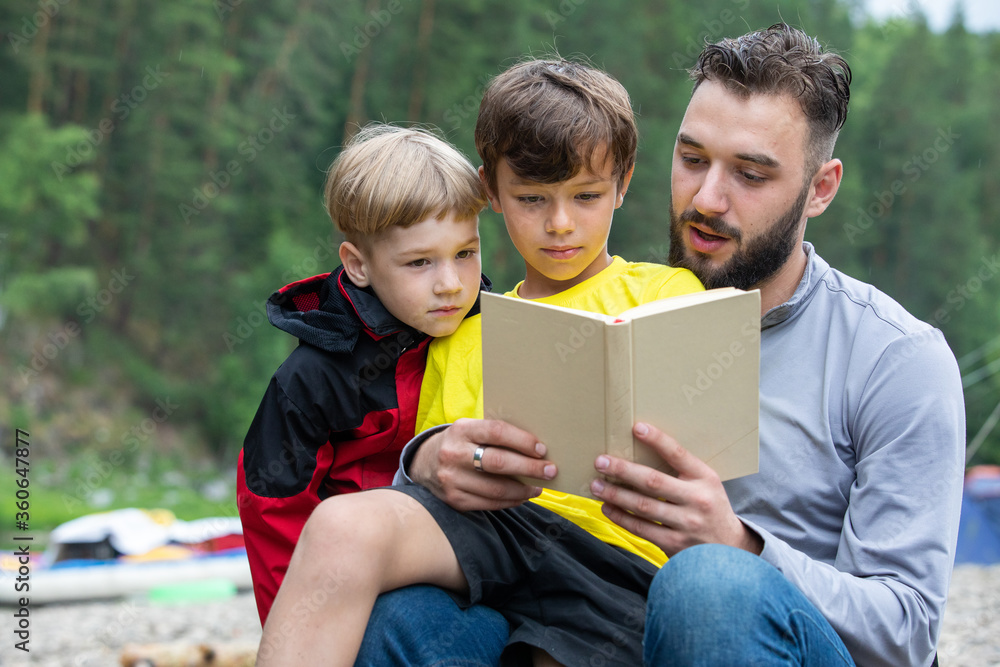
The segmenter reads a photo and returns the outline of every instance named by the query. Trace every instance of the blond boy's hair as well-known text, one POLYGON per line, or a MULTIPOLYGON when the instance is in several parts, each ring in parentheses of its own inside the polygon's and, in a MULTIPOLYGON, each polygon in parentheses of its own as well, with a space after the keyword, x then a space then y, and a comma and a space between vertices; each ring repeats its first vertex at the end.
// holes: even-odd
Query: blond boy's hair
POLYGON ((441 219, 450 214, 461 220, 474 218, 485 207, 487 199, 476 170, 466 158, 452 145, 424 129, 401 127, 378 123, 366 126, 348 142, 329 170, 325 187, 325 203, 332 221, 351 243, 365 247, 393 226, 407 227, 430 218, 441 219))

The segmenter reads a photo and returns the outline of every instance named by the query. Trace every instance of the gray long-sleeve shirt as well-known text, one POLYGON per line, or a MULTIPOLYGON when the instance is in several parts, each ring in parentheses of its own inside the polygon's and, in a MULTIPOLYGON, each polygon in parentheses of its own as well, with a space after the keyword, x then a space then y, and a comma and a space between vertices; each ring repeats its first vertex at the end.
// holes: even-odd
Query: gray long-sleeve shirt
POLYGON ((886 295, 831 268, 806 244, 810 262, 793 298, 765 314, 761 322, 760 473, 724 483, 735 512, 764 538, 763 558, 775 566, 813 602, 834 627, 859 665, 929 665, 937 642, 954 559, 963 481, 965 430, 963 394, 957 364, 940 331, 913 317, 886 295))
MULTIPOLYGON (((925 666, 931 663, 937 642, 954 559, 963 481, 965 429, 963 394, 957 364, 940 331, 913 317, 887 295, 830 267, 807 242, 808 266, 792 299, 766 313, 761 321, 760 473, 723 483, 736 514, 765 540, 761 557, 776 567, 810 599, 840 635, 859 666, 925 666)), ((428 431, 406 446, 396 484, 407 480, 405 465, 428 431)))

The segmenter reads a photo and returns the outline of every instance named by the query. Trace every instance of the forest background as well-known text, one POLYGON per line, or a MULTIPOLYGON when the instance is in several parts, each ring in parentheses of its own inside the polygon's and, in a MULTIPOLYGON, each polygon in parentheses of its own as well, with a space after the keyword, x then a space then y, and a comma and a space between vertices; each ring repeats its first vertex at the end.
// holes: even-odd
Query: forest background
MULTIPOLYGON (((343 0, 327 4, 316 0, 140 2, 136 0, 2 0, 0 8, 0 379, 0 487, 14 494, 16 429, 29 434, 33 529, 100 509, 129 506, 171 508, 182 518, 235 513, 234 488, 236 454, 269 378, 296 342, 266 323, 265 297, 285 283, 335 268, 338 239, 320 201, 325 171, 348 135, 370 120, 433 124, 478 164, 471 135, 479 102, 488 79, 525 55, 582 55, 620 79, 630 92, 641 130, 638 164, 626 204, 615 216, 610 250, 631 260, 666 262, 671 146, 691 89, 686 73, 704 43, 786 20, 847 57, 854 72, 850 113, 836 150, 845 165, 844 183, 830 210, 808 224, 807 237, 834 266, 889 293, 917 316, 941 328, 959 359, 965 386, 971 463, 1000 463, 1000 292, 1000 34, 967 32, 960 9, 946 30, 933 32, 916 6, 900 1, 898 12, 878 22, 864 15, 859 0, 601 0, 343 0)), ((498 216, 487 210, 481 217, 484 268, 499 289, 510 288, 524 271, 498 216)), ((13 526, 13 501, 0 508, 0 543, 13 526)))

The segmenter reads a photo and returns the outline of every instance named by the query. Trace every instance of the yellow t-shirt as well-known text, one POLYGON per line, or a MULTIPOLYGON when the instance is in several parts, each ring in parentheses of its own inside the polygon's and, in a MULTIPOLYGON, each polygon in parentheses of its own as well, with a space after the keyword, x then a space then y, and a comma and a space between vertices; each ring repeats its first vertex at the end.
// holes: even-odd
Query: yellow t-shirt
MULTIPOLYGON (((422 384, 416 424, 418 433, 434 426, 453 422, 460 418, 483 418, 481 334, 481 319, 479 315, 465 319, 452 336, 435 339, 429 347, 427 364, 422 384)), ((689 270, 648 263, 630 263, 616 256, 609 266, 593 277, 560 293, 535 300, 542 303, 611 315, 616 315, 633 307, 664 298, 704 290, 703 286, 689 270)), ((653 544, 630 533, 605 517, 597 500, 546 490, 534 502, 561 515, 605 542, 624 548, 643 557, 658 566, 667 561, 665 554, 653 544)), ((520 283, 508 295, 516 298, 520 283)))

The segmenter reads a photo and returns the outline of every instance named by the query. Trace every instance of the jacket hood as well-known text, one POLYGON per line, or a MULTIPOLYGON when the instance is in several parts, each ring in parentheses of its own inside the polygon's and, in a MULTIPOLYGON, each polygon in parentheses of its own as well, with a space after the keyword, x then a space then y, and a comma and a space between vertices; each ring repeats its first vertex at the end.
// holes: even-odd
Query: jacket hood
MULTIPOLYGON (((266 306, 268 318, 272 325, 297 337, 302 341, 331 352, 348 353, 352 351, 361 331, 365 329, 379 338, 402 331, 410 332, 416 340, 422 340, 426 335, 406 325, 389 313, 370 288, 360 288, 353 283, 340 266, 335 271, 318 275, 288 284, 271 295, 266 306)), ((481 279, 481 290, 490 291, 492 286, 485 274, 481 279)), ((466 317, 479 313, 479 298, 466 317)))

